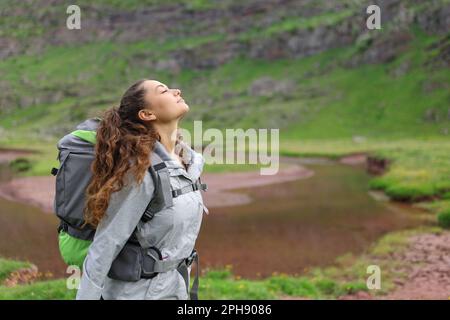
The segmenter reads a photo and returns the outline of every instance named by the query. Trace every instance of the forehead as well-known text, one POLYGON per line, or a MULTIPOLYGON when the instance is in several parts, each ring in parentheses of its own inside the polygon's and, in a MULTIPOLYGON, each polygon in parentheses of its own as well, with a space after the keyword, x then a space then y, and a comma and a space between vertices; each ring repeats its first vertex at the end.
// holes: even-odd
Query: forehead
POLYGON ((163 85, 161 86, 166 87, 166 85, 165 84, 160 82, 156 80, 147 80, 146 82, 145 80, 144 86, 148 92, 152 93, 155 92, 155 91, 157 87, 163 85))

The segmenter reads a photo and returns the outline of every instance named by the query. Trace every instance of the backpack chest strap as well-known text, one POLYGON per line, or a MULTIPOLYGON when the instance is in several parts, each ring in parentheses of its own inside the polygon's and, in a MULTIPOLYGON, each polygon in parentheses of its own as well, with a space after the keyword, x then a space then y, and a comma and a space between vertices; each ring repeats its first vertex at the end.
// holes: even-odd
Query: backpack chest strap
POLYGON ((184 187, 178 189, 172 190, 172 194, 173 198, 175 198, 183 194, 188 193, 194 191, 201 190, 206 191, 207 189, 207 185, 201 182, 200 177, 196 182, 184 187))

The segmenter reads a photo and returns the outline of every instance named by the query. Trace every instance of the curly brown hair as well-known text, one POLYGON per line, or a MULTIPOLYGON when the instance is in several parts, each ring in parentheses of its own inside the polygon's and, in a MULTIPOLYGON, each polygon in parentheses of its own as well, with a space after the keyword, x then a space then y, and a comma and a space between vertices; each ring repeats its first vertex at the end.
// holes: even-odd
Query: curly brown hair
POLYGON ((97 130, 97 138, 95 148, 95 158, 91 166, 92 179, 86 191, 86 204, 84 210, 85 225, 89 224, 96 228, 105 214, 109 204, 111 194, 122 189, 125 184, 124 179, 125 174, 130 170, 138 184, 142 183, 146 172, 150 164, 150 155, 156 140, 160 140, 160 136, 152 124, 141 120, 138 116, 139 111, 147 107, 145 96, 146 91, 143 84, 147 79, 142 79, 133 84, 124 94, 120 102, 120 106, 108 109, 104 114, 97 130))

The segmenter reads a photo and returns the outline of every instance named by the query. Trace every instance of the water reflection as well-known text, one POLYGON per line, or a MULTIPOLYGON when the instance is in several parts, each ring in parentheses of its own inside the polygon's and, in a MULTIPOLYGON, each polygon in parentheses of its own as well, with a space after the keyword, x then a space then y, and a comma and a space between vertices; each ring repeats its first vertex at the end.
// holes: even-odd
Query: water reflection
POLYGON ((372 242, 386 232, 418 225, 420 223, 411 208, 393 204, 388 205, 375 201, 368 193, 368 182, 370 178, 362 168, 357 169, 341 164, 325 164, 309 166, 317 173, 309 179, 250 189, 238 190, 250 194, 255 202, 242 206, 212 209, 210 214, 204 221, 198 242, 199 251, 202 255, 203 266, 218 266, 232 264, 234 274, 253 279, 258 272, 263 278, 276 271, 292 274, 301 274, 306 267, 331 264, 337 256, 350 252, 357 253, 368 247, 372 242))

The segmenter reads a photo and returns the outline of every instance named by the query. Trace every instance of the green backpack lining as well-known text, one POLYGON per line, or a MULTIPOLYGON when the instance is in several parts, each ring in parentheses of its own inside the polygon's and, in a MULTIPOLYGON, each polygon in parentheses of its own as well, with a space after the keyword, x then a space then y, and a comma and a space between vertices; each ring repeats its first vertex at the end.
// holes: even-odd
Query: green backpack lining
POLYGON ((66 231, 61 230, 58 236, 58 240, 60 253, 63 260, 67 265, 73 265, 77 266, 82 270, 83 263, 86 257, 87 253, 92 241, 88 240, 79 239, 72 236, 65 232, 66 231))
MULTIPOLYGON (((58 241, 60 254, 64 262, 68 265, 73 265, 77 266, 82 270, 83 263, 87 254, 90 244, 91 246, 92 241, 88 240, 79 239, 70 235, 64 231, 61 230, 58 236, 58 241)), ((71 134, 90 143, 95 144, 96 142, 96 131, 80 130, 75 130, 71 134)))

